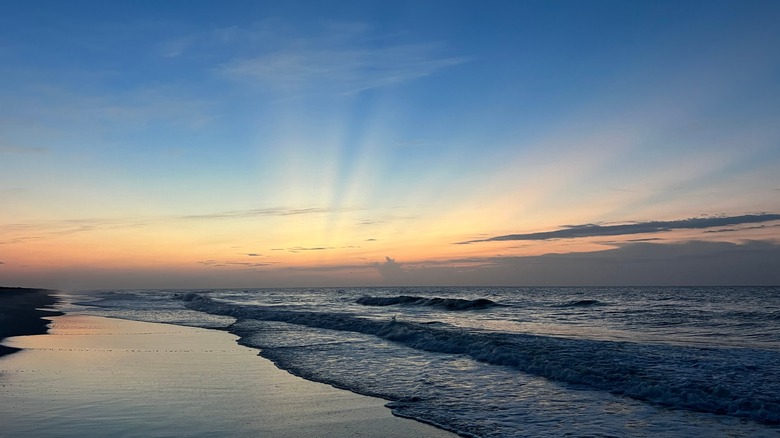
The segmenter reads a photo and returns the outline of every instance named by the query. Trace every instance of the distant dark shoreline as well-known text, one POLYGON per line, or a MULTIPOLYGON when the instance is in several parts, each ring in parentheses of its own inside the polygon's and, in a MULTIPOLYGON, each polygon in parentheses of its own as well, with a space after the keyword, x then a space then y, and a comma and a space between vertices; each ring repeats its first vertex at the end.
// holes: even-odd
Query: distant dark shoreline
MULTIPOLYGON (((52 294, 56 291, 41 289, 36 289, 9 287, 0 287, 0 341, 8 337, 26 335, 44 334, 48 331, 47 322, 41 317, 62 315, 61 312, 50 310, 38 310, 38 308, 50 307, 60 301, 52 294)), ((0 345, 0 357, 19 351, 19 349, 0 345)))

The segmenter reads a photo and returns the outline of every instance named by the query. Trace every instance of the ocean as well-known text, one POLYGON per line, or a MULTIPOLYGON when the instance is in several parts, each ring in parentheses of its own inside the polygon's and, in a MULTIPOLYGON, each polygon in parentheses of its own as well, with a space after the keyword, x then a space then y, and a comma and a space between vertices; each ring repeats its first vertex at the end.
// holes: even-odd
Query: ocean
POLYGON ((533 287, 513 288, 486 287, 418 287, 410 288, 336 288, 98 291, 67 294, 63 310, 74 313, 229 330, 240 337, 239 343, 257 349, 280 368, 298 376, 362 394, 384 398, 395 415, 416 419, 466 436, 483 437, 637 436, 642 437, 685 436, 780 437, 780 287, 533 287))

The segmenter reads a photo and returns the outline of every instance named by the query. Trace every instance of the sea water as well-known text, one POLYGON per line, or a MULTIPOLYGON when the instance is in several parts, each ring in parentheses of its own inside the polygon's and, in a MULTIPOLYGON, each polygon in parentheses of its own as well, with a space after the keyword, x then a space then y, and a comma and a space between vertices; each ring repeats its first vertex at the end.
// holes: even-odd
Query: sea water
POLYGON ((281 368, 299 376, 363 394, 385 398, 395 415, 417 419, 466 436, 494 437, 523 436, 780 436, 780 287, 632 288, 348 288, 101 291, 70 296, 69 312, 228 330, 240 336, 240 343, 255 348, 281 368))

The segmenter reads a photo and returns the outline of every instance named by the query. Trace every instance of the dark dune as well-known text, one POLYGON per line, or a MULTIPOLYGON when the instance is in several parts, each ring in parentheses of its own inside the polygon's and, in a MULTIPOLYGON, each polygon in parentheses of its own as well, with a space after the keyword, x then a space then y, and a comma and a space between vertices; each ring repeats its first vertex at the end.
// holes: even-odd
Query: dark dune
MULTIPOLYGON (((53 294, 54 290, 0 287, 0 341, 6 337, 47 333, 47 321, 41 317, 62 315, 61 312, 49 310, 38 310, 38 308, 50 307, 59 301, 53 294)), ((18 351, 18 349, 0 345, 0 357, 18 351)))

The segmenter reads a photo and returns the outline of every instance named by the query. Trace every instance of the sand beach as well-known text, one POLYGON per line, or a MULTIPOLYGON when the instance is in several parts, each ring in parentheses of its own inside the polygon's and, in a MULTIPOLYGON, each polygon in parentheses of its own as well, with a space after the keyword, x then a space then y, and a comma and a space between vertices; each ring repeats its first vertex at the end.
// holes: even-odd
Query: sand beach
MULTIPOLYGON (((217 436, 318 437, 328 436, 397 437, 442 437, 455 435, 412 420, 394 417, 381 399, 367 397, 298 378, 276 368, 269 360, 256 356, 258 351, 235 344, 236 337, 223 331, 70 314, 49 317, 50 329, 48 334, 8 337, 2 341, 8 352, 21 349, 0 359, 0 435, 47 437, 106 436, 138 437, 217 436)), ((15 308, 12 319, 4 312, 2 327, 5 336, 42 331, 37 312, 17 310, 26 305, 39 305, 47 294, 38 292, 3 300, 3 309, 15 308), (20 315, 28 320, 27 324, 14 325, 20 315)))

